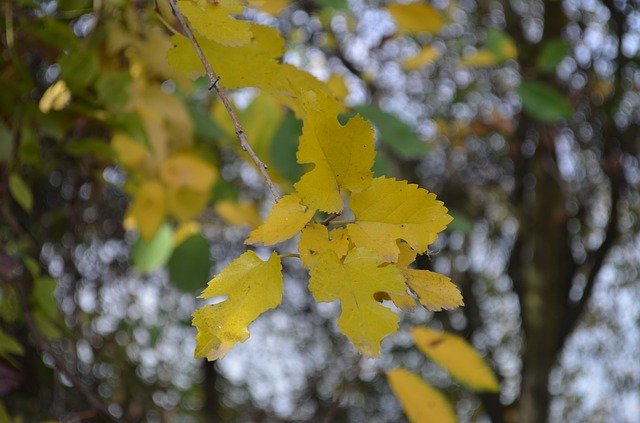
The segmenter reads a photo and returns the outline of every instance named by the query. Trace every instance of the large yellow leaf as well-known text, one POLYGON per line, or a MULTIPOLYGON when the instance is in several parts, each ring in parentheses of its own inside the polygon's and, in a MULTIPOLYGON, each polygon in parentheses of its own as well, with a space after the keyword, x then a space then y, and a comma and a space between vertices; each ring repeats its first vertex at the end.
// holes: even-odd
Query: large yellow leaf
POLYGON ((180 0, 178 3, 180 9, 187 18, 195 30, 207 38, 229 46, 240 46, 249 43, 252 35, 251 26, 251 22, 234 19, 230 15, 242 14, 243 8, 240 0, 219 0, 212 2, 205 0, 180 0))
POLYGON ((219 303, 202 307, 195 311, 193 315, 193 324, 197 329, 195 357, 215 360, 223 357, 236 343, 245 341, 250 335, 248 327, 258 316, 269 309, 276 307, 282 301, 282 278, 280 258, 274 251, 268 261, 262 262, 253 251, 247 251, 234 261, 219 274, 211 280, 199 298, 211 298, 226 296, 225 300, 219 303))
POLYGON ((425 382, 418 376, 402 368, 398 368, 387 372, 387 377, 392 390, 400 402, 410 422, 421 423, 426 423, 430 422, 437 423, 455 423, 457 420, 455 413, 451 406, 442 393, 425 382))
POLYGON ((289 194, 279 199, 272 209, 264 223, 250 233, 245 243, 250 244, 262 243, 266 245, 272 245, 286 240, 292 237, 300 231, 309 221, 315 213, 314 209, 301 204, 300 197, 294 194, 289 194))
POLYGON ((125 220, 126 226, 138 229, 143 240, 150 241, 154 236, 159 226, 164 220, 166 211, 165 200, 165 191, 163 187, 159 182, 154 180, 143 183, 136 192, 133 200, 126 213, 125 220))
POLYGON ((403 269, 403 273, 406 278, 406 283, 417 296, 421 304, 431 311, 440 311, 443 309, 453 309, 464 305, 462 296, 456 285, 446 276, 433 272, 425 270, 407 269, 403 269))
POLYGON ((448 371, 452 377, 475 391, 482 391, 499 392, 500 386, 493 372, 474 348, 461 337, 450 333, 437 331, 424 327, 414 327, 411 332, 417 347, 430 359, 448 371))
POLYGON ((347 254, 349 247, 349 242, 345 228, 336 228, 329 232, 326 226, 314 223, 309 225, 302 229, 298 250, 300 255, 300 259, 307 268, 311 268, 316 264, 319 254, 327 250, 334 251, 339 258, 343 257, 347 254))
POLYGON ((380 351, 380 343, 384 337, 396 331, 399 318, 395 313, 376 301, 374 296, 378 293, 401 294, 406 290, 402 275, 394 265, 384 266, 383 260, 375 253, 365 249, 357 248, 350 251, 345 258, 341 261, 334 251, 328 250, 318 255, 316 263, 310 270, 309 288, 316 300, 320 302, 331 302, 339 299, 341 303, 341 312, 338 323, 339 328, 364 355, 377 356, 380 351))
POLYGON ((452 219, 441 201, 437 201, 435 195, 415 185, 402 181, 382 177, 374 179, 367 189, 351 196, 351 206, 356 218, 355 224, 348 224, 349 236, 355 245, 371 249, 382 254, 386 261, 397 262, 399 251, 396 240, 401 239, 405 241, 416 251, 421 253, 426 251, 429 244, 436 240, 438 232, 442 231, 452 219))
POLYGON ((416 34, 431 33, 436 33, 441 29, 444 24, 444 19, 441 13, 431 5, 423 3, 411 3, 407 4, 390 4, 387 9, 394 19, 401 30, 416 34))
POLYGON ((295 184, 296 189, 305 204, 325 212, 336 213, 342 211, 343 205, 340 189, 345 188, 353 192, 360 192, 368 186, 372 178, 371 168, 374 160, 374 132, 371 124, 358 115, 342 126, 337 119, 338 110, 329 102, 317 102, 312 99, 307 107, 309 111, 305 121, 297 155, 298 163, 303 164, 314 164, 314 168, 302 176, 301 180, 295 184))
POLYGON ((279 15, 285 8, 289 6, 291 0, 248 0, 249 6, 257 8, 261 10, 274 16, 279 15))

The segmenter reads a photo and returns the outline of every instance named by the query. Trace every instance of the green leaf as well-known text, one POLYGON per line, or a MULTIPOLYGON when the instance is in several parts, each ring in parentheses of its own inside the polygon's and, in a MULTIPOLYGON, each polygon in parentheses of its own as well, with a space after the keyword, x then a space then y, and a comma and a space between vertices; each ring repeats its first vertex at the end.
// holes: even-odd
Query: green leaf
POLYGON ((0 163, 11 163, 12 159, 13 142, 11 133, 0 121, 0 163))
POLYGON ((126 106, 129 100, 131 82, 132 80, 129 71, 115 71, 103 74, 99 77, 96 83, 96 88, 99 99, 109 107, 112 108, 118 109, 126 106))
POLYGON ((191 101, 187 101, 186 104, 188 111, 195 125, 195 133, 196 137, 206 140, 220 140, 225 138, 225 134, 211 118, 211 115, 201 107, 198 103, 191 101))
POLYGON ((115 161, 116 155, 113 149, 103 140, 99 138, 87 138, 85 139, 75 140, 68 143, 65 149, 67 153, 75 157, 90 156, 100 160, 108 162, 115 161))
POLYGON ((29 187, 24 181, 21 176, 15 173, 11 173, 8 180, 9 190, 12 196, 25 211, 29 213, 31 212, 33 205, 33 196, 29 187))
POLYGON ((523 108, 525 112, 532 117, 546 123, 552 123, 571 116, 572 110, 570 105, 564 96, 552 87, 544 83, 537 81, 524 82, 518 87, 517 91, 522 100, 523 108))
POLYGON ((543 73, 553 73, 562 60, 566 57, 570 49, 569 43, 561 39, 556 39, 547 41, 538 56, 535 65, 538 70, 543 73))
POLYGON ((88 51, 84 52, 75 50, 59 59, 61 77, 68 85, 71 91, 77 92, 85 88, 95 80, 99 72, 99 60, 95 51, 88 51))
POLYGON ((285 118, 273 137, 270 147, 270 154, 273 165, 280 174, 292 183, 297 182, 303 174, 303 167, 297 163, 296 154, 298 146, 298 140, 302 131, 302 122, 296 119, 291 112, 285 118))
POLYGON ((39 142, 30 126, 24 123, 21 130, 21 136, 19 146, 18 157, 21 163, 31 165, 40 165, 41 155, 39 142))
POLYGON ((152 241, 146 242, 140 237, 132 247, 132 257, 134 270, 140 273, 150 273, 160 268, 166 264, 170 257, 173 249, 172 241, 173 235, 173 228, 165 222, 157 231, 152 241))
POLYGON ((470 234, 473 229, 473 221, 465 214, 456 210, 450 209, 448 213, 453 217, 453 221, 448 225, 448 230, 453 231, 459 231, 465 234, 470 234))
POLYGON ((405 123, 395 116, 382 110, 376 106, 369 105, 357 106, 353 109, 363 116, 374 123, 379 132, 380 140, 384 143, 395 153, 405 158, 409 158, 423 155, 428 151, 425 143, 417 137, 413 130, 405 123))
POLYGON ((502 31, 494 29, 490 29, 488 32, 486 42, 486 47, 501 61, 511 59, 515 59, 517 56, 517 49, 512 38, 502 31))
POLYGON ((168 264, 169 275, 172 282, 178 289, 184 292, 193 292, 199 290, 203 290, 210 276, 211 263, 209 247, 208 241, 199 233, 188 238, 175 248, 168 264))
POLYGON ((384 176, 389 177, 395 176, 392 163, 386 154, 382 151, 378 151, 374 160, 374 164, 372 170, 374 177, 384 176))
POLYGON ((326 8, 339 10, 346 9, 348 5, 346 0, 316 0, 316 1, 321 7, 326 8))
POLYGON ((14 338, 4 332, 0 328, 0 357, 7 359, 9 354, 18 355, 24 355, 24 349, 20 343, 14 338))
POLYGON ((33 304, 47 317, 51 319, 57 319, 60 315, 54 294, 57 284, 55 280, 49 277, 40 277, 35 280, 33 289, 30 295, 30 298, 33 304))

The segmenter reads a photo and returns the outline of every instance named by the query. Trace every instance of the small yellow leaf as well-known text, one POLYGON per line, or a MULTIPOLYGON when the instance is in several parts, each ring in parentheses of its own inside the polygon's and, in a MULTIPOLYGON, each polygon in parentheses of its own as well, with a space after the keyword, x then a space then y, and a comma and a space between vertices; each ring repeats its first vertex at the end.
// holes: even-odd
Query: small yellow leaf
POLYGON ((355 215, 356 219, 355 223, 347 226, 351 241, 357 246, 368 248, 381 253, 386 261, 393 262, 398 261, 399 249, 395 242, 400 239, 407 242, 412 249, 420 253, 425 252, 429 244, 436 240, 438 232, 442 231, 452 219, 441 201, 437 201, 435 195, 415 185, 402 181, 380 177, 373 180, 370 186, 366 190, 351 196, 351 208, 355 215))
POLYGON ((437 311, 454 309, 464 305, 462 296, 457 286, 446 276, 433 272, 425 270, 407 269, 403 269, 403 273, 406 278, 406 283, 417 296, 421 304, 431 311, 437 311))
POLYGON ((215 202, 215 211, 225 222, 231 225, 242 226, 247 226, 251 228, 257 227, 260 223, 260 217, 254 203, 247 201, 236 202, 228 200, 223 200, 215 202))
POLYGON ((301 204, 300 197, 294 194, 289 194, 279 199, 272 209, 265 222, 256 229, 251 232, 245 242, 245 244, 251 244, 262 243, 266 245, 272 245, 286 240, 292 237, 300 231, 315 214, 315 210, 301 204))
POLYGON ((309 225, 302 229, 300 240, 298 247, 300 258, 303 263, 307 268, 311 268, 316 264, 318 256, 323 252, 329 250, 334 251, 339 258, 343 257, 347 254, 349 247, 349 242, 345 228, 336 228, 329 232, 326 226, 314 223, 309 225))
POLYGON ((228 46, 240 46, 249 43, 252 35, 250 22, 232 18, 230 15, 234 15, 241 14, 244 9, 240 0, 219 0, 215 2, 204 1, 180 0, 178 4, 181 11, 186 16, 193 27, 200 34, 209 39, 228 46))
POLYGON ((195 357, 213 360, 221 358, 238 342, 243 342, 248 339, 250 335, 248 327, 258 316, 269 309, 274 308, 282 301, 282 278, 280 257, 274 252, 265 263, 252 251, 247 251, 234 261, 208 283, 208 286, 198 298, 211 298, 226 296, 225 300, 219 303, 202 307, 195 311, 193 315, 193 324, 197 329, 195 357))
POLYGON ((497 55, 488 49, 479 49, 477 52, 467 55, 462 58, 460 62, 461 65, 467 67, 489 67, 498 64, 502 61, 497 55))
POLYGON ((387 377, 392 390, 400 402, 410 422, 415 423, 453 423, 457 422, 457 418, 453 409, 442 393, 425 382, 418 376, 402 368, 398 368, 387 372, 387 377))
POLYGON ((304 123, 297 156, 299 164, 314 164, 314 168, 302 176, 301 180, 294 185, 304 203, 313 208, 332 213, 342 212, 343 204, 340 189, 345 188, 353 192, 360 192, 368 186, 372 178, 371 168, 374 160, 374 132, 371 124, 358 115, 352 118, 343 127, 337 119, 338 110, 331 103, 323 101, 317 103, 312 100, 308 106, 309 112, 304 123))
POLYGON ((197 217, 207 205, 211 195, 211 191, 206 191, 194 190, 190 188, 182 188, 166 187, 166 197, 167 213, 182 222, 191 220, 197 217))
POLYGON ((163 162, 160 168, 160 175, 162 180, 167 186, 175 189, 186 188, 195 191, 206 192, 210 191, 214 183, 217 178, 217 174, 214 168, 206 162, 191 154, 179 154, 168 158, 167 160, 163 162))
POLYGON ((165 216, 165 192, 163 186, 156 180, 143 183, 137 190, 132 203, 126 213, 125 220, 130 222, 132 226, 138 229, 143 240, 150 241, 154 236, 158 228, 164 220, 165 216))
POLYGON ((408 58, 403 61, 403 66, 405 70, 410 71, 419 69, 428 64, 433 62, 438 59, 441 55, 440 51, 434 47, 429 45, 430 46, 424 46, 420 52, 413 56, 408 58))
POLYGON ((309 288, 317 302, 330 302, 340 300, 341 312, 338 322, 339 328, 364 355, 377 356, 380 352, 380 343, 384 337, 396 331, 399 317, 392 311, 376 301, 376 293, 403 294, 406 290, 402 274, 395 266, 385 266, 380 256, 366 249, 357 248, 350 251, 342 261, 332 250, 325 251, 318 255, 316 263, 310 270, 309 288))
POLYGON ((147 164, 151 157, 147 148, 124 133, 115 133, 111 141, 111 146, 115 151, 119 162, 130 170, 141 170, 142 168, 146 168, 147 164))
POLYGON ((387 9, 394 19, 401 30, 416 34, 433 34, 438 32, 444 25, 444 19, 441 13, 431 5, 422 3, 411 3, 407 4, 391 4, 387 6, 387 9))
POLYGON ((64 80, 59 80, 48 88, 44 93, 39 102, 39 108, 42 113, 48 113, 52 110, 58 111, 64 109, 69 103, 71 98, 71 94, 64 80))
POLYGON ((454 379, 476 391, 500 392, 500 386, 493 372, 476 350, 461 337, 450 333, 437 331, 424 327, 414 327, 411 332, 417 347, 429 358, 449 372, 454 379))

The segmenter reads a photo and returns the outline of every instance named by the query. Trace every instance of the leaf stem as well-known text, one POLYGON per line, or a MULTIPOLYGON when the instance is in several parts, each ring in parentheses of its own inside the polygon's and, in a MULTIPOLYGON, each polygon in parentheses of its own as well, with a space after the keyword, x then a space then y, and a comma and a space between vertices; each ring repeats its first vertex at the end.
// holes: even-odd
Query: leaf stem
POLYGON ((279 256, 282 258, 300 258, 300 255, 296 253, 286 253, 279 256))
POLYGON ((333 220, 328 222, 327 224, 332 225, 343 225, 355 223, 355 219, 349 219, 345 220, 333 220))
POLYGON ((174 14, 180 23, 183 29, 185 34, 193 46, 204 68, 210 83, 209 90, 215 90, 226 109, 233 123, 236 134, 240 142, 241 147, 250 157, 264 178, 270 191, 277 201, 281 196, 278 190, 268 174, 266 164, 260 160, 249 144, 246 134, 239 119, 225 90, 219 85, 220 77, 214 70, 212 66, 206 57, 185 17, 179 9, 176 0, 168 0, 174 14))

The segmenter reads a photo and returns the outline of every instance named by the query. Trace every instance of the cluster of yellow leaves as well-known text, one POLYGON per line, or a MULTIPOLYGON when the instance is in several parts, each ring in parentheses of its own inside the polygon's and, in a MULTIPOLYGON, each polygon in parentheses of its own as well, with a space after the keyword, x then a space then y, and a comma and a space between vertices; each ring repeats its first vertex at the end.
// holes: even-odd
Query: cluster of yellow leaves
MULTIPOLYGON (((309 288, 316 300, 322 302, 340 301, 341 309, 338 326, 362 353, 371 356, 379 355, 381 339, 397 330, 399 316, 383 300, 390 300, 403 309, 412 310, 418 302, 433 310, 458 307, 463 303, 458 288, 447 278, 430 272, 408 268, 418 254, 424 253, 451 220, 446 208, 434 195, 415 185, 389 178, 374 178, 371 170, 374 160, 374 131, 371 123, 357 115, 343 125, 337 118, 345 109, 337 97, 343 96, 336 82, 332 89, 302 70, 279 62, 284 43, 277 30, 247 21, 237 22, 234 16, 241 10, 241 0, 222 0, 218 2, 182 0, 177 3, 193 27, 205 55, 221 78, 220 84, 227 88, 256 87, 279 105, 289 107, 304 122, 296 160, 311 167, 294 186, 294 191, 278 200, 264 222, 249 234, 245 243, 271 245, 285 241, 301 233, 298 249, 299 256, 310 273, 309 288), (347 222, 333 221, 317 222, 318 212, 352 218, 347 222), (217 29, 227 25, 223 33, 217 29)), ((202 297, 207 298, 227 296, 223 302, 202 307, 194 313, 194 324, 198 329, 196 357, 221 358, 234 344, 248 339, 248 325, 262 313, 279 304, 282 291, 282 279, 279 256, 275 253, 265 263, 250 251, 239 257, 210 282, 202 297)), ((181 36, 173 36, 174 48, 168 52, 169 62, 177 69, 193 74, 203 74, 202 66, 189 42, 181 36)), ((259 135, 248 133, 249 142, 260 150, 259 135)), ((249 120, 257 131, 264 126, 255 115, 249 120)))
MULTIPOLYGON (((443 368, 458 382, 470 389, 477 392, 500 392, 500 386, 493 372, 476 350, 461 337, 446 332, 442 332, 423 327, 413 327, 411 334, 418 349, 430 359, 443 368)), ((389 383, 395 395, 400 401, 407 416, 411 422, 433 422, 444 423, 457 421, 455 412, 447 400, 445 395, 430 385, 419 376, 401 368, 396 368, 386 373, 389 383)))

